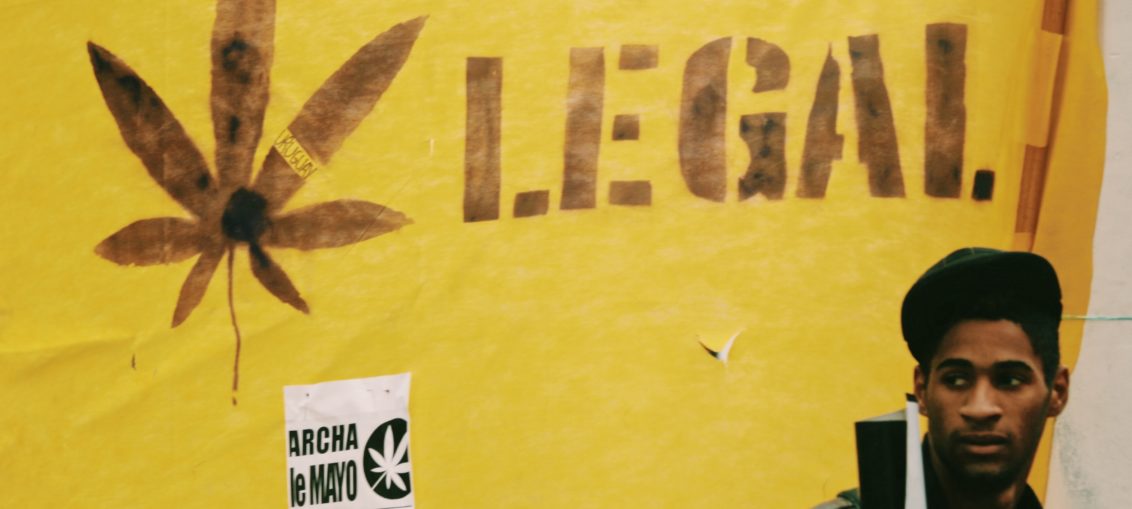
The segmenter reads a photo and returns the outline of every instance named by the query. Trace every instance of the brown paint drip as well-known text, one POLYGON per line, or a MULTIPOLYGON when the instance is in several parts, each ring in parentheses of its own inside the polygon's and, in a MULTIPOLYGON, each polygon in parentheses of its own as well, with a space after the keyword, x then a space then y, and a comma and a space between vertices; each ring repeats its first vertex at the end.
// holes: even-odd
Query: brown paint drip
POLYGON ((842 159, 843 137, 836 132, 836 127, 839 103, 840 79, 840 66, 828 50, 827 55, 820 74, 812 107, 810 111, 802 157, 802 167, 797 192, 797 197, 808 198, 821 198, 825 196, 833 161, 842 159))
POLYGON ((678 144, 680 159, 681 173, 690 191, 696 196, 718 202, 724 201, 726 194, 725 131, 727 92, 727 71, 731 42, 731 38, 722 38, 704 45, 689 57, 684 71, 678 144))
POLYGON ((638 181, 611 181, 609 191, 609 199, 611 204, 615 205, 638 206, 647 206, 651 205, 651 183, 648 181, 640 180, 638 181))
POLYGON ((967 27, 961 24, 939 23, 926 26, 925 43, 927 68, 925 138, 925 193, 930 196, 955 198, 960 197, 966 124, 965 91, 966 69, 965 58, 967 27))
POLYGON ((879 37, 874 34, 849 38, 849 48, 852 64, 852 79, 856 104, 856 117, 859 134, 858 151, 860 160, 868 166, 870 194, 876 197, 903 197, 905 194, 893 114, 884 78, 883 66, 879 52, 879 37))
POLYGON ((639 139, 639 115, 631 114, 623 114, 614 116, 612 139, 616 141, 627 140, 635 140, 639 139))
POLYGON ((216 149, 216 162, 221 188, 229 192, 250 180, 256 146, 261 137, 264 114, 269 98, 269 78, 273 55, 275 0, 218 0, 217 13, 211 41, 212 73, 211 107, 216 149))
POLYGON ((747 172, 739 181, 739 200, 746 200, 760 193, 769 199, 782 199, 786 181, 785 132, 786 113, 766 113, 741 116, 740 133, 750 152, 750 161, 747 172))
POLYGON ((500 166, 502 58, 467 58, 466 79, 467 104, 466 119, 463 214, 465 222, 492 220, 498 219, 500 206, 500 166))
MULTIPOLYGON (((361 48, 330 77, 323 84, 304 105, 299 113, 289 126, 289 130, 312 157, 326 165, 345 139, 370 112, 403 66, 425 22, 425 16, 398 24, 381 34, 361 48)), ((304 180, 290 168, 275 150, 270 150, 262 170, 257 177, 253 189, 267 199, 271 212, 279 210, 302 184, 304 180)))
POLYGON ((197 222, 179 218, 155 218, 140 220, 130 224, 104 240, 96 246, 95 252, 104 258, 120 265, 143 265, 166 264, 185 260, 200 252, 202 236, 197 222))
POLYGON ((651 45, 627 44, 621 46, 618 65, 620 70, 638 70, 651 69, 657 67, 658 63, 658 46, 651 45))
POLYGON ((526 217, 538 216, 547 214, 549 206, 549 190, 537 190, 533 191, 521 192, 516 194, 513 206, 513 217, 519 218, 526 217))
POLYGON ((412 222, 408 217, 399 212, 371 202, 356 200, 338 200, 305 207, 274 218, 261 240, 263 246, 294 248, 305 250, 338 247, 360 242, 379 235, 395 231, 412 222))
POLYGON ((757 38, 747 38, 746 63, 756 69, 756 82, 752 92, 760 92, 784 89, 789 82, 790 70, 790 63, 788 55, 778 46, 757 38))
POLYGON ((126 145, 139 157, 149 174, 170 196, 197 217, 204 217, 216 199, 217 186, 210 175, 206 161, 178 121, 155 92, 127 65, 107 50, 93 43, 88 43, 88 50, 95 75, 106 104, 115 119, 126 145))
POLYGON ((600 150, 604 87, 604 59, 603 48, 570 48, 570 73, 566 105, 567 111, 564 156, 564 173, 561 209, 581 209, 594 208, 596 204, 596 189, 598 158, 600 150))
POLYGON ((227 276, 227 291, 228 305, 230 313, 230 319, 235 335, 235 347, 233 367, 232 397, 231 399, 233 406, 237 405, 237 394, 239 382, 239 370, 240 356, 242 348, 242 338, 238 324, 234 301, 234 249, 230 246, 228 251, 227 276))

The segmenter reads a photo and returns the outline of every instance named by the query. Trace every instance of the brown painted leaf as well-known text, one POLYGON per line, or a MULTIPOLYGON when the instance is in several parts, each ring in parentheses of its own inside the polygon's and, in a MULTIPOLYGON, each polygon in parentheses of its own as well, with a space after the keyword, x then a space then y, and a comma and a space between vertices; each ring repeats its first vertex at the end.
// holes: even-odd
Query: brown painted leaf
POLYGON ((211 42, 212 70, 211 106, 216 148, 216 161, 220 183, 223 189, 230 190, 249 183, 256 146, 261 137, 264 114, 269 98, 269 79, 273 56, 275 0, 220 0, 217 5, 217 13, 211 42))
POLYGON ((309 313, 309 308, 286 274, 269 256, 262 248, 254 244, 249 246, 250 262, 253 274, 266 289, 282 301, 305 313, 309 313))
POLYGON ((95 247, 95 252, 104 258, 120 265, 143 265, 166 264, 184 260, 200 252, 202 235, 197 222, 179 218, 154 218, 136 221, 108 237, 95 247))
POLYGON ((271 226, 262 238, 264 245, 295 248, 303 250, 344 246, 365 240, 393 231, 413 222, 408 217, 399 212, 374 203, 356 200, 339 200, 306 207, 273 219, 271 226))
MULTIPOLYGON (((330 77, 306 103, 289 127, 290 132, 318 163, 326 164, 345 139, 370 112, 404 64, 425 22, 424 16, 397 25, 378 36, 360 49, 330 77)), ((303 179, 292 170, 274 149, 268 155, 254 185, 254 190, 267 198, 271 212, 279 210, 302 185, 303 179)))
POLYGON ((217 187, 208 170, 206 162, 180 124, 158 96, 132 69, 110 52, 92 42, 87 44, 94 72, 106 103, 117 123, 126 144, 141 160, 151 177, 179 203, 198 217, 203 217, 210 208, 209 204, 215 199, 217 187))
POLYGON ((271 148, 266 155, 262 170, 258 174, 253 185, 253 190, 266 197, 268 204, 268 210, 273 212, 279 210, 291 196, 301 188, 305 181, 287 163, 277 150, 271 148))
POLYGON ((222 258, 226 247, 221 243, 213 243, 205 248, 182 285, 172 321, 173 328, 179 325, 187 318, 200 302, 204 295, 214 272, 222 258))

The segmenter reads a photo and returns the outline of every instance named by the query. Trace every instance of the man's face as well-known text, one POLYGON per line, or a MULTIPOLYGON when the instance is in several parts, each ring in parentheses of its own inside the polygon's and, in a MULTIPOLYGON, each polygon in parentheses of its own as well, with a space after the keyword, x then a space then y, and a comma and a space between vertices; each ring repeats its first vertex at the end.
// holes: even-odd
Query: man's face
POLYGON ((929 421, 929 440, 935 465, 953 481, 974 489, 1001 490, 1027 475, 1047 417, 1059 414, 1064 406, 1068 392, 1068 372, 1062 367, 1049 385, 1043 378, 1040 360, 1021 326, 1006 320, 967 320, 957 324, 945 334, 931 362, 930 376, 925 376, 918 367, 915 373, 916 394, 929 421))

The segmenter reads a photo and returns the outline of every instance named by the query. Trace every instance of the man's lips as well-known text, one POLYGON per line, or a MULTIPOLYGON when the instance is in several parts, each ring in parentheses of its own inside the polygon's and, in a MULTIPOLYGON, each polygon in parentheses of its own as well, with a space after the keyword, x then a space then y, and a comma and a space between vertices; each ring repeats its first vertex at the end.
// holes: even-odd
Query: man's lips
POLYGON ((965 452, 975 455, 988 455, 995 454, 1004 450, 1009 443, 1008 439, 1005 435, 996 433, 967 433, 958 435, 958 442, 965 452))

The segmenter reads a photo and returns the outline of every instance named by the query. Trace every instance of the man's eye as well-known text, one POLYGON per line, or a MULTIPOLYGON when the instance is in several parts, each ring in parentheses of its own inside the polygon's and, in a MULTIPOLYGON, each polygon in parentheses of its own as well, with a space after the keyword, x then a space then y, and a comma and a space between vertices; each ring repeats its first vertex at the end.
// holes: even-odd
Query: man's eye
POLYGON ((1019 387, 1025 384, 1027 381, 1026 377, 1013 374, 1004 374, 997 377, 996 384, 1001 387, 1010 388, 1019 387))
POLYGON ((969 385, 969 379, 965 374, 957 373, 944 374, 942 378, 943 383, 948 387, 959 388, 969 385))

